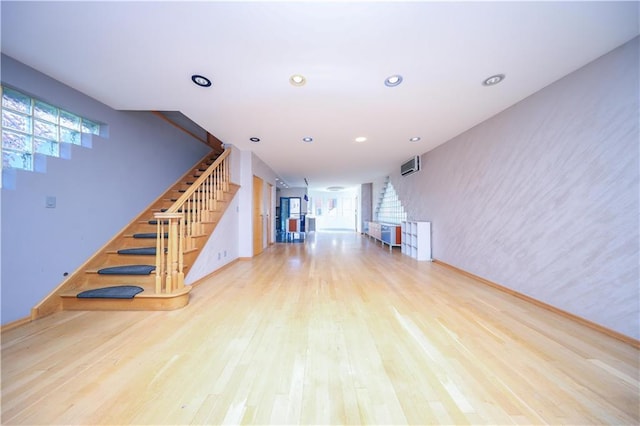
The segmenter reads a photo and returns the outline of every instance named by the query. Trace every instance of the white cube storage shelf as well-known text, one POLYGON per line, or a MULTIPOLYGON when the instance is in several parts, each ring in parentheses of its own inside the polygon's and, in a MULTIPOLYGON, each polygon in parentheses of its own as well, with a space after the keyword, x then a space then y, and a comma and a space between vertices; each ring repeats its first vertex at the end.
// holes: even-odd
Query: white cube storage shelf
POLYGON ((431 261, 431 222, 405 221, 401 225, 401 231, 402 235, 401 242, 401 249, 402 253, 420 261, 426 260, 431 261))

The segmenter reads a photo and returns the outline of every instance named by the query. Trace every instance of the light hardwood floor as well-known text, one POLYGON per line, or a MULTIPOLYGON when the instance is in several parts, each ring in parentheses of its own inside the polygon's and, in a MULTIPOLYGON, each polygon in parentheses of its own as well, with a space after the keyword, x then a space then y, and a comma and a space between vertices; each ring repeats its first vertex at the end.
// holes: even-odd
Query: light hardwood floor
POLYGON ((639 350, 433 263, 418 262, 353 233, 315 233, 303 244, 276 244, 251 261, 239 261, 216 274, 191 292, 191 303, 182 310, 166 312, 61 312, 2 334, 2 424, 460 424, 639 424, 639 350))

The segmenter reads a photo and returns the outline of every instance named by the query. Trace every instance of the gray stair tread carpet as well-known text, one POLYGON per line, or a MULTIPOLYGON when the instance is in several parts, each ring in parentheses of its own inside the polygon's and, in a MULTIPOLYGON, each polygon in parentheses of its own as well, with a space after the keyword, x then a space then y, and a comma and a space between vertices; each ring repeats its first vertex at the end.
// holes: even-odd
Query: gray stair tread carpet
POLYGON ((155 255, 156 253, 156 247, 138 247, 140 248, 135 248, 121 249, 117 251, 118 254, 125 255, 155 255))
MULTIPOLYGON (((157 235, 155 232, 153 233, 137 233, 132 236, 135 238, 144 238, 155 239, 157 235)), ((164 237, 167 238, 168 238, 168 233, 165 233, 164 237)))
POLYGON ((104 268, 99 270, 97 274, 108 275, 148 275, 155 270, 155 266, 151 265, 123 265, 125 266, 120 266, 104 268))
POLYGON ((131 299, 137 294, 143 291, 143 288, 136 286, 125 285, 121 286, 115 286, 89 290, 77 294, 76 298, 101 298, 124 299, 131 299))

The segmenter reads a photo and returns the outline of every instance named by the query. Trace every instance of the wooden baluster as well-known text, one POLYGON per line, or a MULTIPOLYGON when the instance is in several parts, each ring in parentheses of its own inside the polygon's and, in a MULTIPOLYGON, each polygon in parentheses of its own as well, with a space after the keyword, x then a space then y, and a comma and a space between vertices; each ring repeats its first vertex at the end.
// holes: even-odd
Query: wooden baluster
POLYGON ((166 275, 167 261, 166 244, 165 237, 166 229, 166 225, 163 218, 160 218, 161 224, 160 244, 161 266, 161 293, 166 293, 166 275))
POLYGON ((190 236, 192 239, 195 234, 195 219, 193 211, 193 195, 189 198, 188 203, 188 212, 189 218, 190 236))
POLYGON ((224 191, 228 191, 229 189, 228 182, 229 184, 228 165, 227 161, 228 157, 227 157, 223 160, 222 164, 223 176, 222 182, 223 180, 223 187, 224 191))
POLYGON ((207 199, 208 221, 211 221, 213 216, 214 207, 213 194, 214 187, 213 186, 214 181, 213 178, 214 174, 210 174, 207 178, 207 199))
POLYGON ((156 252, 155 289, 156 294, 162 293, 162 281, 161 258, 162 254, 161 247, 161 233, 162 229, 161 220, 156 215, 157 225, 156 248, 156 252))
POLYGON ((189 238, 190 236, 189 244, 189 248, 191 249, 195 248, 195 241, 193 237, 194 237, 195 233, 195 219, 193 209, 193 201, 191 197, 189 200, 189 216, 190 220, 189 227, 189 238))
POLYGON ((215 173, 216 178, 215 187, 215 194, 214 198, 216 201, 216 205, 217 207, 219 200, 220 202, 220 190, 219 192, 221 180, 220 179, 220 167, 217 167, 214 173, 215 173))
POLYGON ((179 227, 178 250, 178 273, 177 278, 176 289, 182 289, 184 286, 184 230, 185 230, 183 217, 179 221, 179 227))
POLYGON ((217 191, 217 167, 211 174, 211 182, 212 192, 211 196, 212 200, 212 210, 217 210, 218 206, 217 201, 217 195, 216 197, 217 191))
POLYGON ((178 263, 178 232, 177 223, 179 219, 175 218, 171 218, 169 221, 169 238, 167 244, 168 248, 167 271, 167 279, 166 292, 169 293, 173 292, 176 286, 178 263))
POLYGON ((219 192, 220 192, 219 197, 222 201, 224 198, 224 191, 226 190, 225 186, 224 169, 224 159, 223 161, 219 166, 220 174, 220 179, 219 192))
POLYGON ((211 204, 210 200, 211 194, 211 185, 210 187, 211 181, 210 182, 211 177, 210 173, 206 178, 204 183, 206 190, 206 198, 205 196, 206 204, 206 209, 209 210, 211 209, 211 204))
POLYGON ((202 235, 202 220, 203 222, 202 213, 202 208, 203 194, 201 190, 198 190, 197 194, 198 194, 197 198, 196 209, 196 214, 198 225, 198 235, 202 235))
POLYGON ((201 207, 202 211, 201 216, 202 214, 202 221, 205 222, 208 220, 208 211, 207 200, 208 196, 207 189, 208 191, 207 185, 206 178, 202 183, 201 189, 202 195, 202 202, 201 207))

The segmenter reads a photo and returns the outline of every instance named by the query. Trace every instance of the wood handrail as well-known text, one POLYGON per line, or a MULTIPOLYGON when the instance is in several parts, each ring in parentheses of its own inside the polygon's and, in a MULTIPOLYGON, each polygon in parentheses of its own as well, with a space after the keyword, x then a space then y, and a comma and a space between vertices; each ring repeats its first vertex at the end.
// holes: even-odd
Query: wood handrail
POLYGON ((182 207, 185 202, 202 184, 213 172, 229 155, 231 150, 226 148, 225 150, 215 161, 212 165, 208 167, 206 171, 201 174, 196 180, 176 201, 173 205, 166 210, 167 213, 172 212, 177 212, 182 207))

